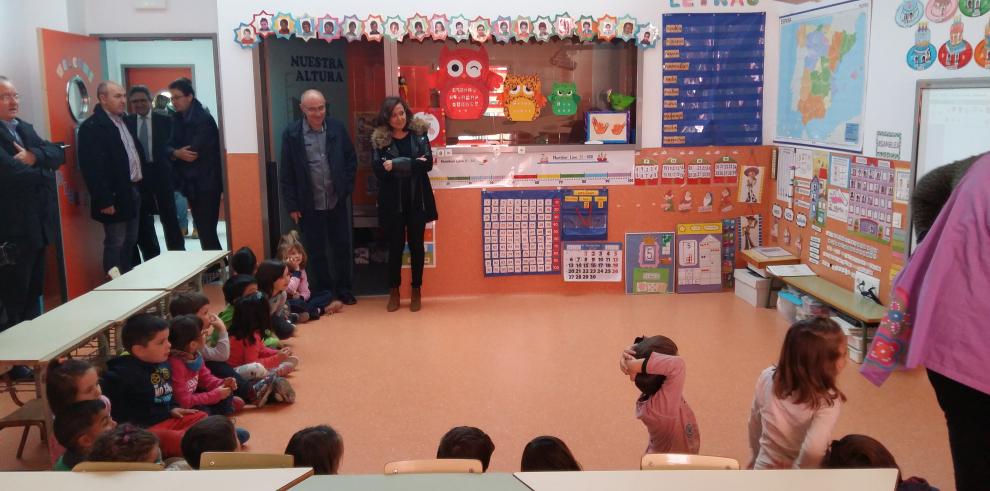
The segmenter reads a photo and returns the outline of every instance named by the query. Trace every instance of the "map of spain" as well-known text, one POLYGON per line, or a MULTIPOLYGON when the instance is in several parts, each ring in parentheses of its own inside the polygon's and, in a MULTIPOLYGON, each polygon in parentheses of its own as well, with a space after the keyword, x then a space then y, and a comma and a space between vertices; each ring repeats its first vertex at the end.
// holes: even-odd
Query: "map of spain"
POLYGON ((862 149, 861 126, 863 102, 865 94, 865 58, 868 23, 866 10, 856 2, 781 18, 780 86, 778 102, 777 141, 858 150, 862 149))

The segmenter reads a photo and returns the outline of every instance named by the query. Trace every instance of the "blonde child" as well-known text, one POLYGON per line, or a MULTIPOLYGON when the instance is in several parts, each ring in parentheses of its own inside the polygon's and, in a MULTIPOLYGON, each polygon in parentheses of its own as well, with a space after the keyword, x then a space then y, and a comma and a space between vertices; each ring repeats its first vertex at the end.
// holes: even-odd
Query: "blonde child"
POLYGON ((343 303, 334 299, 331 291, 321 291, 311 292, 306 271, 307 255, 297 233, 293 231, 281 238, 278 250, 280 259, 285 263, 289 270, 290 276, 286 289, 288 306, 291 312, 297 314, 299 322, 319 319, 321 315, 336 313, 342 310, 343 303))
POLYGON ((814 318, 795 322, 786 334, 777 365, 765 369, 758 379, 749 422, 749 439, 753 457, 748 467, 757 469, 819 468, 825 454, 845 396, 836 386, 836 378, 846 364, 846 338, 839 326, 830 319, 814 318))
POLYGON ((700 434, 696 417, 683 396, 686 374, 686 366, 683 358, 679 357, 677 345, 667 337, 658 335, 647 338, 638 336, 632 345, 620 354, 620 370, 630 378, 641 392, 636 404, 636 415, 646 426, 649 436, 649 443, 645 453, 675 453, 698 454, 700 447, 700 434))
POLYGON ((295 393, 288 381, 283 378, 294 370, 299 361, 287 347, 278 351, 264 346, 261 335, 271 326, 270 304, 266 296, 261 291, 238 299, 234 303, 234 316, 230 327, 231 345, 231 355, 227 362, 232 367, 244 378, 250 382, 266 382, 256 386, 257 396, 257 406, 263 406, 267 401, 268 397, 273 391, 276 400, 290 403, 294 402, 295 393))

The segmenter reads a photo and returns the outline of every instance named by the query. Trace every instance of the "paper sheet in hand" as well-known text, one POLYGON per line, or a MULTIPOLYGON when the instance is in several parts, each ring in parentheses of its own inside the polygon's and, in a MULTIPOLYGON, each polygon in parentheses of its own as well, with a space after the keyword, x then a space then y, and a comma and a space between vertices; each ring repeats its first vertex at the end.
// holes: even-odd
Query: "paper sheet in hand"
POLYGON ((805 264, 799 264, 797 265, 785 265, 781 266, 775 265, 767 266, 767 270, 772 274, 779 277, 815 276, 817 275, 805 264))

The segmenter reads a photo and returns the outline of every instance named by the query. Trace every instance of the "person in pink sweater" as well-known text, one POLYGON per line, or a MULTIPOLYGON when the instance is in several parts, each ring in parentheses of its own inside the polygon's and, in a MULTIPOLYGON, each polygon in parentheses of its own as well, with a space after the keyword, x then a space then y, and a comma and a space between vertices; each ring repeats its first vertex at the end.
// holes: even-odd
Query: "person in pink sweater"
POLYGON ((174 316, 169 323, 169 341, 172 347, 168 361, 172 372, 173 395, 179 407, 191 409, 196 408, 212 414, 228 415, 238 411, 245 405, 245 401, 232 394, 237 387, 237 381, 231 377, 222 380, 213 375, 205 363, 203 356, 199 351, 204 344, 202 321, 194 314, 174 316))
POLYGON ((686 374, 686 366, 683 358, 679 357, 677 345, 667 337, 658 335, 650 337, 637 337, 633 343, 620 354, 620 370, 630 378, 641 392, 636 404, 636 415, 646 426, 649 436, 649 443, 645 453, 673 453, 696 454, 700 451, 700 433, 696 417, 683 396, 686 374))
POLYGON ((227 363, 246 379, 252 381, 270 380, 275 399, 282 402, 294 402, 295 393, 288 381, 284 378, 295 369, 299 361, 288 348, 277 350, 266 347, 262 340, 262 333, 271 326, 270 304, 265 294, 260 291, 235 300, 233 318, 229 329, 230 339, 230 354, 227 363))

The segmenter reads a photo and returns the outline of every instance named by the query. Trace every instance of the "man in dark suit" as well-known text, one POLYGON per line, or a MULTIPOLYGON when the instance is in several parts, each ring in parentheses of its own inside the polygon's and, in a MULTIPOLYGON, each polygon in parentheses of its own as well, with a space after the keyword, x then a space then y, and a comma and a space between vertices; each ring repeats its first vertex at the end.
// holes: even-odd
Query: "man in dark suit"
MULTIPOLYGON (((128 127, 138 138, 144 153, 146 165, 142 169, 143 178, 141 188, 142 204, 140 212, 138 235, 138 248, 145 261, 161 253, 154 225, 154 215, 159 213, 165 237, 167 250, 186 250, 177 217, 172 180, 172 165, 164 150, 170 137, 172 121, 167 115, 151 111, 151 94, 147 87, 141 85, 131 86, 127 95, 131 114, 124 117, 128 127)), ((139 263, 137 252, 135 252, 135 264, 139 263)))
POLYGON ((173 162, 173 173, 178 191, 188 199, 194 222, 198 230, 202 250, 222 250, 217 231, 223 184, 218 125, 214 119, 196 98, 191 81, 182 77, 169 85, 173 105, 178 113, 173 119, 172 135, 165 149, 166 154, 173 162))
POLYGON ((78 162, 91 197, 91 217, 103 224, 105 234, 103 258, 103 271, 108 272, 116 266, 123 274, 131 269, 134 249, 137 241, 139 215, 141 200, 139 187, 143 178, 142 169, 145 165, 144 155, 136 134, 128 128, 123 118, 126 107, 126 94, 122 86, 112 81, 105 81, 98 86, 97 93, 99 103, 94 109, 93 114, 80 125, 77 138, 79 149, 78 162))
POLYGON ((308 90, 302 94, 300 107, 305 117, 289 124, 282 134, 282 153, 279 171, 284 203, 292 218, 300 227, 308 258, 309 277, 313 279, 315 289, 330 291, 345 304, 352 305, 357 302, 352 292, 353 274, 352 230, 349 200, 354 187, 357 163, 354 147, 343 123, 326 116, 326 100, 318 90, 308 90), (333 261, 332 276, 327 254, 328 247, 333 261))
POLYGON ((24 320, 32 319, 40 314, 39 298, 43 292, 46 246, 58 239, 58 207, 56 199, 55 171, 65 161, 62 147, 40 138, 31 125, 17 117, 19 110, 19 96, 13 83, 5 77, 0 76, 0 249, 0 305, 6 312, 5 320, 0 315, 0 332, 24 320))

